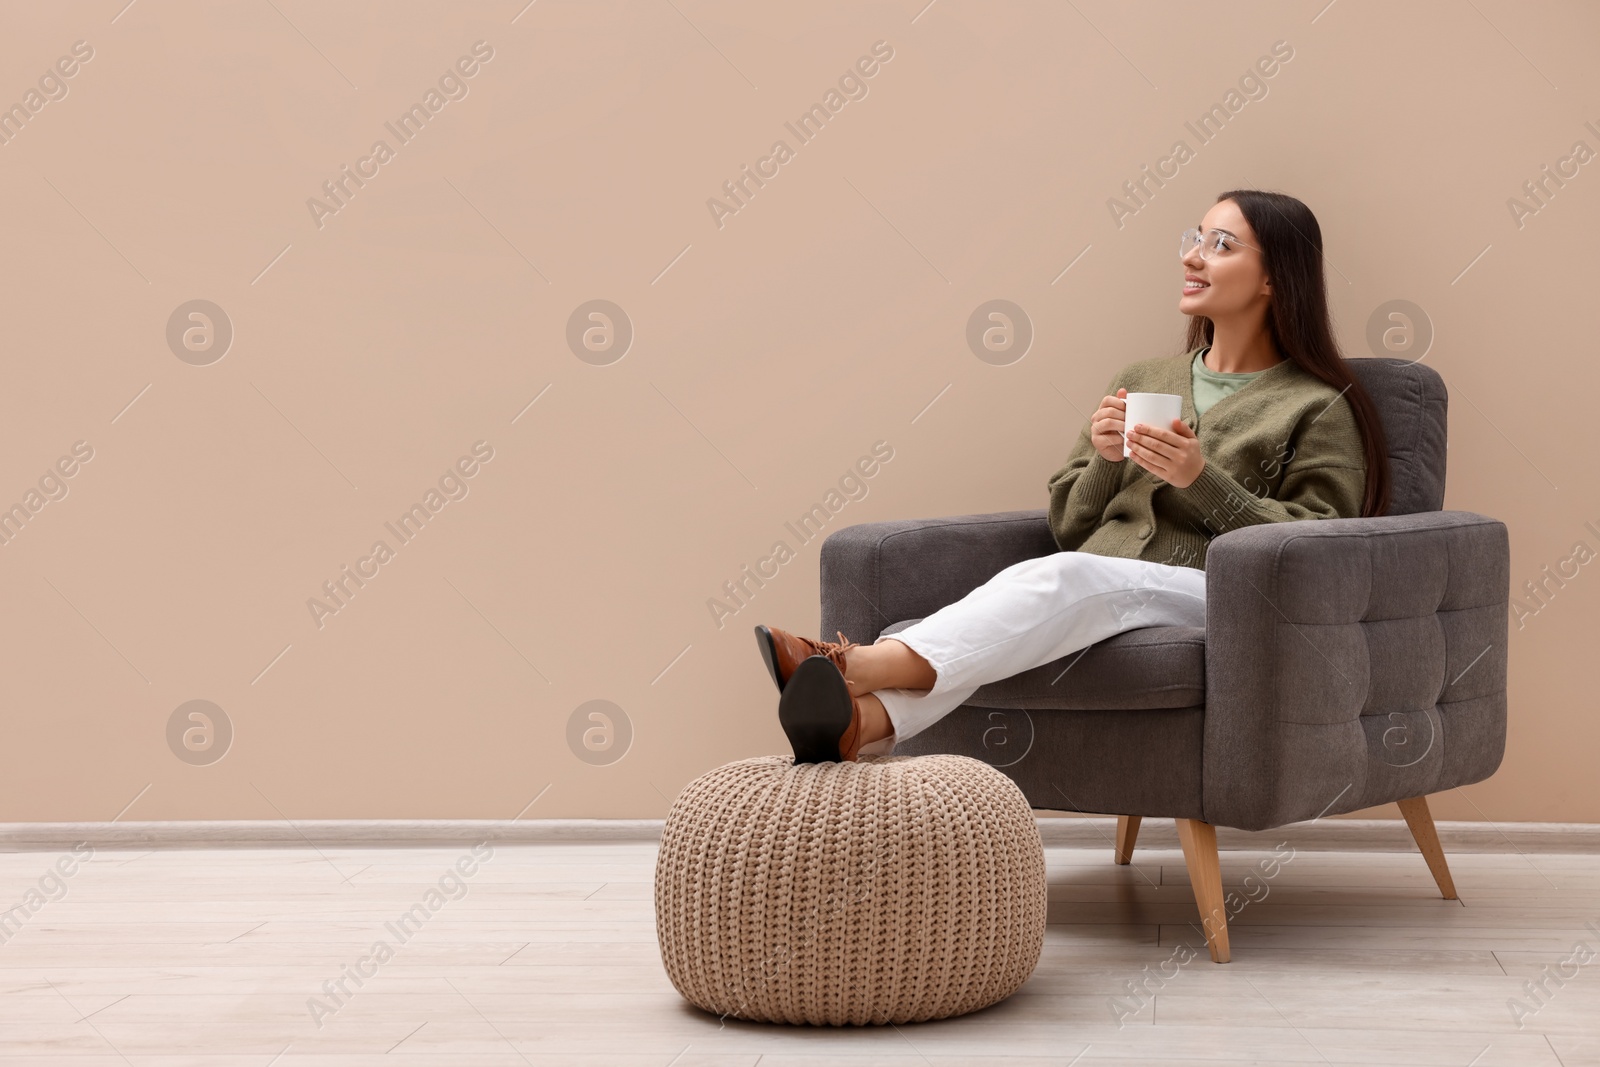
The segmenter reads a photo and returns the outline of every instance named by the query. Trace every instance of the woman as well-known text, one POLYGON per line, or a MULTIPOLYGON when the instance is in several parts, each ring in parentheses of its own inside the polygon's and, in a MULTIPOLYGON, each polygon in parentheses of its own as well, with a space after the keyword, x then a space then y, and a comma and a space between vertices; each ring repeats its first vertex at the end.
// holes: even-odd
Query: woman
POLYGON ((1136 362, 1117 374, 1066 463, 1049 481, 1049 523, 1059 552, 1009 566, 962 599, 872 645, 815 641, 761 625, 755 628, 764 662, 780 692, 779 717, 799 763, 853 760, 860 754, 881 755, 965 702, 979 686, 1061 658, 1124 630, 1155 625, 1205 625, 1205 552, 1211 536, 1257 523, 1382 515, 1388 507, 1389 475, 1385 442, 1375 407, 1340 355, 1329 320, 1319 224, 1303 202, 1280 193, 1235 189, 1224 193, 1179 246, 1185 273, 1178 309, 1190 316, 1184 355, 1136 362), (1125 397, 1129 391, 1178 393, 1185 413, 1169 425, 1126 427, 1131 456, 1123 460, 1125 397))

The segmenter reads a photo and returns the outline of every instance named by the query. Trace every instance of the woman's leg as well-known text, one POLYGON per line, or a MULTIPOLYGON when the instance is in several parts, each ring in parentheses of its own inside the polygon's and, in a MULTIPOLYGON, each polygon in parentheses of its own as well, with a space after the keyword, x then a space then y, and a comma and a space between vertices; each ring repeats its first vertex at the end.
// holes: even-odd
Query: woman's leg
MULTIPOLYGON (((845 672, 857 698, 870 691, 885 710, 892 733, 874 740, 875 731, 866 731, 862 754, 888 754, 897 742, 918 733, 966 701, 985 682, 1002 679, 1077 651, 1125 630, 1153 625, 1205 625, 1205 573, 1198 569, 1067 550, 1011 565, 961 599, 898 633, 878 638, 874 646, 897 641, 915 654, 890 659, 867 654, 859 670, 845 672)), ((863 707, 870 722, 876 709, 863 707)))

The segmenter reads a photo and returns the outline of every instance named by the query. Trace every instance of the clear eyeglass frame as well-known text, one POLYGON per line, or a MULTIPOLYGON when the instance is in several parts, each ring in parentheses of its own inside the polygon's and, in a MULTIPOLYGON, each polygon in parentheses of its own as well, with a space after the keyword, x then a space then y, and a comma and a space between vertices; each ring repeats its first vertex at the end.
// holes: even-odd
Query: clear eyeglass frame
POLYGON ((1256 247, 1241 240, 1235 236, 1214 228, 1207 231, 1203 236, 1197 228, 1191 227, 1183 232, 1180 238, 1180 260, 1186 259, 1190 251, 1199 245, 1201 260, 1209 260, 1213 254, 1227 254, 1234 245, 1255 249, 1256 247))

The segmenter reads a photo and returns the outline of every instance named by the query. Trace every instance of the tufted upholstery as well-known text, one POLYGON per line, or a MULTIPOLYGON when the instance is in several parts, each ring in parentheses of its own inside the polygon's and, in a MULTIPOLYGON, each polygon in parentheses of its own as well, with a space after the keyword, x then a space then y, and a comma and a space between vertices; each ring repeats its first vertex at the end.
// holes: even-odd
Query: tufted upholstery
POLYGON ((1440 510, 1444 505, 1447 439, 1447 393, 1442 379, 1431 367, 1410 361, 1384 358, 1346 360, 1373 400, 1385 431, 1392 483, 1388 516, 1440 510))
MULTIPOLYGON (((1468 511, 1444 511, 1447 394, 1438 373, 1425 365, 1391 359, 1349 360, 1380 411, 1391 467, 1391 506, 1383 517, 1262 524, 1222 534, 1207 549, 1207 628, 1151 627, 1124 632, 1069 657, 980 688, 970 702, 897 748, 902 753, 955 752, 986 760, 1014 778, 1035 808, 1188 818, 1253 830, 1348 811, 1479 781, 1498 768, 1505 744, 1510 543, 1504 523, 1468 511)), ((822 545, 822 632, 866 642, 952 603, 1012 563, 1057 551, 1042 509, 862 524, 835 531, 822 545)))
POLYGON ((1495 771, 1503 755, 1506 717, 1509 548, 1505 524, 1468 512, 1446 511, 1394 517, 1274 524, 1237 530, 1216 541, 1208 558, 1204 808, 1208 820, 1252 830, 1315 817, 1324 812, 1355 810, 1481 780, 1495 771))

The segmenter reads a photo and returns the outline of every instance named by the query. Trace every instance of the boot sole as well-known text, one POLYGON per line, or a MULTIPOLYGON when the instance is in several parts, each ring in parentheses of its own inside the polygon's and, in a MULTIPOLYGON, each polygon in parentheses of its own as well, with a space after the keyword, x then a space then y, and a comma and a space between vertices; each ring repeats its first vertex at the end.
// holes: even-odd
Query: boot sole
POLYGON ((827 656, 817 655, 803 660, 792 674, 782 692, 779 704, 779 720, 794 751, 794 764, 832 762, 841 762, 840 742, 852 723, 852 699, 843 677, 834 663, 827 656))
POLYGON ((759 649, 764 663, 775 685, 781 694, 786 686, 778 673, 777 652, 774 639, 770 629, 764 625, 757 624, 754 628, 759 649))

